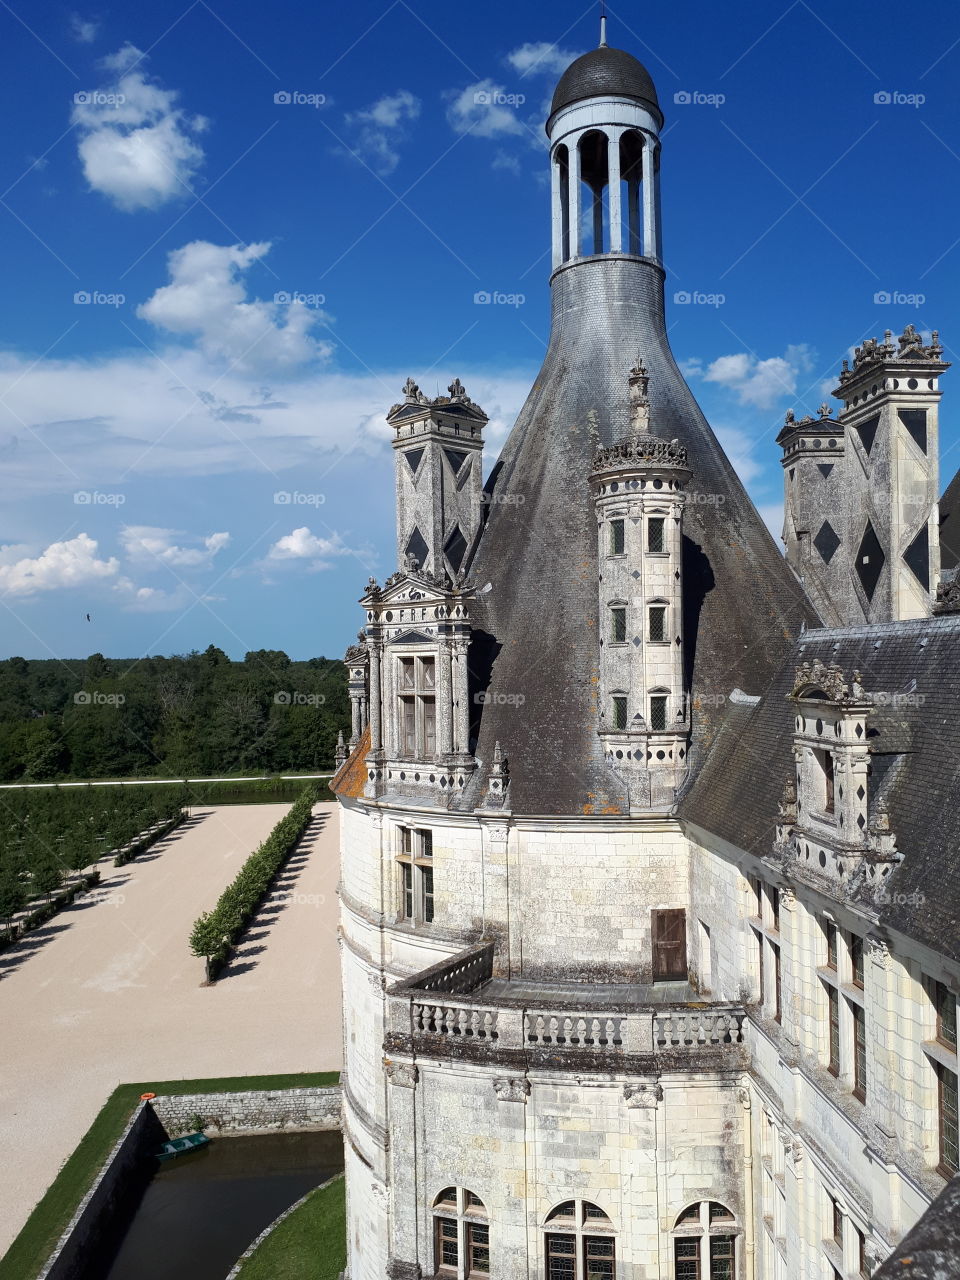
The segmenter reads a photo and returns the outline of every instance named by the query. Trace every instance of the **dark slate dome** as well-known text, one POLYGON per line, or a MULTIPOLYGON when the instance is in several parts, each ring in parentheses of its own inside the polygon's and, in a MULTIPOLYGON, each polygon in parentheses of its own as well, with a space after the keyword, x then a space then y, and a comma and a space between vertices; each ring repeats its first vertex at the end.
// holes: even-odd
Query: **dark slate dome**
POLYGON ((602 46, 590 51, 575 60, 562 75, 554 93, 551 106, 551 115, 572 103, 593 97, 613 94, 634 98, 648 105, 660 116, 660 112, 656 89, 648 71, 634 56, 623 50, 602 46))

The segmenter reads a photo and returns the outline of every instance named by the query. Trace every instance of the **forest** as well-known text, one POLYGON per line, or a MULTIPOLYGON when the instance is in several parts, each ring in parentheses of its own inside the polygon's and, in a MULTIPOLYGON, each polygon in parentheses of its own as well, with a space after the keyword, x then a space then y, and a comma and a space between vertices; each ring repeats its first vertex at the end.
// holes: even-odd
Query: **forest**
POLYGON ((0 661, 0 782, 37 782, 64 779, 209 776, 226 774, 324 770, 332 767, 338 730, 349 736, 350 721, 345 669, 341 661, 321 657, 295 662, 280 650, 253 650, 236 662, 211 644, 205 651, 178 656, 111 660, 96 652, 84 660, 28 660, 17 656, 0 661))

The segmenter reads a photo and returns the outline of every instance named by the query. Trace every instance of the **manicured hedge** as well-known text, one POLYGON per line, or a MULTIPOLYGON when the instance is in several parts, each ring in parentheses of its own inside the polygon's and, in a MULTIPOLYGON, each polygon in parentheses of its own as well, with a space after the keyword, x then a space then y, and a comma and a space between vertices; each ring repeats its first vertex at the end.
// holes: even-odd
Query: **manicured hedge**
POLYGON ((224 890, 212 911, 203 913, 195 922, 189 940, 192 953, 206 960, 207 980, 212 981, 235 943, 256 911, 275 877, 301 838, 310 820, 317 797, 317 787, 309 785, 264 841, 247 859, 231 884, 224 890))

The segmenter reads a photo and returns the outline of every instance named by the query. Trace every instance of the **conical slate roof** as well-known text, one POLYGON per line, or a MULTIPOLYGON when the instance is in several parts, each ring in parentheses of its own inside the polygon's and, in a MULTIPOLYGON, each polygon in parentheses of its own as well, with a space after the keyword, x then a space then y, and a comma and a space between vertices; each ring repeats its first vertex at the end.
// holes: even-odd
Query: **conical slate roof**
POLYGON ((727 697, 736 688, 758 696, 766 688, 802 625, 818 622, 799 582, 779 552, 680 373, 667 341, 663 310, 663 275, 655 265, 632 258, 607 255, 569 263, 554 275, 552 333, 544 364, 490 479, 489 517, 468 570, 478 589, 471 660, 479 774, 464 803, 478 804, 497 739, 510 760, 510 808, 524 814, 623 813, 627 809, 626 788, 603 759, 597 730, 598 648, 598 575, 597 528, 588 479, 597 445, 607 446, 623 435, 629 421, 627 372, 639 352, 650 373, 651 430, 688 448, 692 476, 684 521, 685 652, 693 691, 692 774, 699 767, 720 725, 727 697))

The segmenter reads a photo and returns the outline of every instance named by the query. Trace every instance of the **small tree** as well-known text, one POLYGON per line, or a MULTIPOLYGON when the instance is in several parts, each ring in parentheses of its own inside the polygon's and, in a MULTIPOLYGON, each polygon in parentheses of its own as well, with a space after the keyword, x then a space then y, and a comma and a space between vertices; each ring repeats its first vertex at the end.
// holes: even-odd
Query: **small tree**
POLYGON ((60 862, 52 850, 44 849, 35 860, 32 870, 32 882, 34 890, 37 894, 50 896, 60 888, 63 878, 63 870, 60 862))
POLYGON ((26 894, 19 875, 12 866, 0 863, 0 919, 7 921, 9 934, 9 923, 14 915, 23 907, 26 901, 26 894))
POLYGON ((216 962, 222 958, 224 943, 222 924, 215 913, 205 912, 194 922, 190 937, 190 946, 192 954, 205 960, 206 982, 214 982, 216 975, 216 962))

